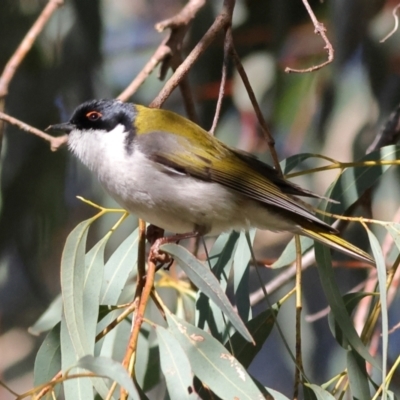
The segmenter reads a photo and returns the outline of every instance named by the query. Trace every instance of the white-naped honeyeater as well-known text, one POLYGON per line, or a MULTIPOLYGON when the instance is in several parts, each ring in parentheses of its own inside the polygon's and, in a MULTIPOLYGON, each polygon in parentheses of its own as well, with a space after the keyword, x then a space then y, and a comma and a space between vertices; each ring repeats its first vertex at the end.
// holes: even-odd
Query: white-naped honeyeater
POLYGON ((374 262, 367 253, 338 236, 336 230, 315 216, 296 196, 321 197, 284 179, 271 167, 250 154, 230 147, 209 134, 195 123, 173 112, 114 100, 91 100, 77 107, 69 122, 53 125, 48 128, 68 133, 68 147, 86 166, 94 172, 106 190, 123 208, 149 223, 176 234, 191 236, 214 234, 232 230, 245 230, 253 227, 274 231, 287 231, 306 236, 358 259, 369 262, 374 262))

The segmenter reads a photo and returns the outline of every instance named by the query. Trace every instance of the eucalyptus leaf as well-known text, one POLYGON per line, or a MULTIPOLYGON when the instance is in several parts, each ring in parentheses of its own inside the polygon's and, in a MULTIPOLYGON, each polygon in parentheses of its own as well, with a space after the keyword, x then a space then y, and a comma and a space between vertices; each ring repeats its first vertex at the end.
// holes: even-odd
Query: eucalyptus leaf
MULTIPOLYGON (((89 400, 94 399, 93 386, 90 379, 81 377, 83 378, 68 379, 63 381, 64 396, 66 400, 89 400)), ((61 321, 60 336, 62 360, 62 370, 64 374, 69 372, 70 368, 74 366, 78 360, 68 329, 64 315, 61 321)), ((78 369, 73 372, 76 374, 85 372, 82 370, 78 369)))
POLYGON ((246 368, 248 368, 255 357, 261 349, 272 330, 280 307, 274 306, 274 308, 263 311, 254 318, 246 323, 246 326, 250 332, 256 344, 254 345, 245 340, 236 332, 225 345, 226 348, 231 351, 242 365, 246 368))
POLYGON ((264 399, 264 397, 244 368, 225 347, 214 338, 206 332, 177 318, 168 312, 167 315, 167 320, 169 328, 184 350, 189 360, 192 369, 194 373, 203 383, 218 396, 224 399, 247 399, 251 400, 264 399))
MULTIPOLYGON (((271 266, 271 268, 276 269, 280 268, 285 267, 294 263, 296 259, 296 250, 295 239, 293 238, 287 245, 284 250, 279 257, 271 266)), ((302 254, 303 254, 308 250, 314 245, 314 240, 310 238, 304 236, 300 236, 300 242, 302 254)))
MULTIPOLYGON (((347 350, 349 346, 348 342, 343 334, 343 333, 331 310, 328 315, 328 323, 331 331, 336 340, 341 346, 347 350)), ((374 295, 374 293, 358 292, 353 293, 348 293, 343 296, 343 301, 345 305, 348 314, 350 315, 358 304, 364 297, 374 295)))
POLYGON ((198 399, 197 395, 194 393, 193 382, 193 375, 189 361, 178 341, 170 332, 161 326, 157 326, 156 331, 159 343, 160 358, 161 362, 161 367, 165 377, 169 395, 171 399, 198 399))
POLYGON ((132 379, 129 375, 126 369, 120 363, 113 360, 109 358, 103 357, 95 357, 88 355, 83 357, 77 362, 76 367, 83 368, 92 372, 100 376, 107 377, 116 382, 124 388, 134 400, 140 400, 139 395, 133 383, 132 379))
POLYGON ((315 158, 324 159, 320 155, 311 153, 300 153, 302 154, 297 154, 289 157, 284 160, 281 161, 280 164, 283 173, 286 174, 290 173, 291 171, 304 161, 310 158, 315 158))
POLYGON ((39 335, 44 332, 51 330, 56 324, 60 322, 62 314, 62 298, 61 294, 56 296, 47 309, 34 324, 27 330, 33 335, 39 335))
MULTIPOLYGON (((334 182, 329 190, 331 198, 338 201, 338 203, 326 203, 326 210, 332 213, 341 214, 353 204, 364 192, 375 184, 378 180, 391 166, 389 165, 376 165, 365 167, 364 166, 356 167, 346 168, 340 176, 338 180, 334 182)), ((370 153, 362 157, 358 162, 387 160, 385 161, 396 160, 400 158, 400 147, 396 145, 390 145, 370 153)))
POLYGON ((241 333, 245 339, 251 342, 253 341, 251 336, 244 324, 232 306, 223 290, 221 288, 218 281, 211 271, 206 267, 187 250, 181 246, 173 244, 165 244, 160 247, 161 250, 166 252, 172 256, 176 260, 192 282, 219 307, 225 314, 237 331, 241 333))
MULTIPOLYGON (((36 355, 34 366, 34 385, 35 387, 48 382, 61 370, 61 359, 60 336, 60 323, 57 323, 47 335, 40 347, 36 355)), ((59 384, 54 389, 56 397, 58 396, 59 388, 59 384)))
POLYGON ((317 400, 336 400, 334 396, 319 386, 318 386, 314 384, 305 384, 306 386, 312 390, 317 400))
POLYGON ((347 312, 345 305, 335 279, 330 253, 328 249, 316 242, 315 247, 315 251, 321 283, 329 305, 334 316, 343 333, 344 337, 348 340, 349 345, 363 357, 367 361, 377 368, 380 369, 378 362, 372 357, 358 335, 347 312))
POLYGON ((365 360, 356 352, 350 349, 347 353, 347 368, 349 379, 350 387, 353 399, 359 399, 359 400, 372 398, 371 397, 368 380, 368 373, 367 373, 365 360))
POLYGON ((104 273, 103 284, 101 288, 100 304, 105 305, 110 305, 117 304, 119 298, 130 274, 135 271, 137 262, 138 236, 138 228, 133 233, 129 235, 110 257, 104 268, 104 273))
MULTIPOLYGON (((375 235, 366 227, 373 255, 375 259, 378 279, 379 292, 381 315, 382 337, 382 382, 385 382, 386 378, 387 366, 388 344, 389 329, 386 286, 387 280, 387 275, 386 266, 381 247, 375 235)), ((382 393, 382 399, 386 400, 387 394, 386 385, 384 385, 382 393)))

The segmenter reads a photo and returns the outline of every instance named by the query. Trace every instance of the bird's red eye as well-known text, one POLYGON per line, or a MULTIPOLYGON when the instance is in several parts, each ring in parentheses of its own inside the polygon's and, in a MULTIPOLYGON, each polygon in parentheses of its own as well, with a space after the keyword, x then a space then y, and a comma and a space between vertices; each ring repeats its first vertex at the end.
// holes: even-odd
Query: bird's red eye
POLYGON ((95 121, 101 118, 102 116, 102 114, 100 112, 96 111, 91 111, 87 113, 86 116, 90 121, 95 121))

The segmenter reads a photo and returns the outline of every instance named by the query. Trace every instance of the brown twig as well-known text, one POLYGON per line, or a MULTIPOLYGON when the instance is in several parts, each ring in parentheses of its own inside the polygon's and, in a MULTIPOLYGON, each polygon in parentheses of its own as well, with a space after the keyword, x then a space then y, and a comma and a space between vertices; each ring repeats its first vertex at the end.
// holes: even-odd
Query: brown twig
POLYGON ((212 125, 209 131, 210 135, 214 135, 217 126, 221 111, 222 106, 222 102, 224 98, 225 94, 226 83, 227 77, 227 69, 229 61, 230 42, 228 39, 228 31, 232 28, 228 28, 225 32, 224 47, 224 55, 222 71, 221 82, 220 82, 218 98, 216 108, 212 125))
POLYGON ((0 78, 0 98, 5 97, 8 93, 8 87, 17 69, 26 55, 29 51, 38 36, 42 31, 52 14, 63 4, 63 0, 49 0, 49 1, 18 47, 6 65, 0 78))
MULTIPOLYGON (((49 1, 31 28, 25 36, 16 50, 7 63, 0 77, 0 112, 3 112, 5 108, 5 97, 7 96, 10 83, 14 76, 16 71, 28 52, 29 52, 38 36, 42 31, 49 19, 56 10, 58 8, 63 5, 63 0, 49 0, 49 1)), ((0 122, 0 151, 1 151, 4 132, 4 124, 0 122)))
POLYGON ((290 73, 303 73, 312 72, 318 70, 331 63, 334 59, 334 49, 328 38, 326 34, 326 28, 322 23, 318 21, 312 9, 308 3, 308 0, 302 0, 305 7, 312 21, 315 28, 314 33, 319 34, 325 43, 325 47, 323 47, 327 50, 328 56, 328 60, 318 65, 313 66, 309 68, 303 69, 295 69, 287 67, 285 68, 285 72, 290 73))
MULTIPOLYGON (((142 325, 144 314, 153 286, 156 268, 155 264, 151 259, 151 251, 149 255, 147 273, 145 266, 145 251, 146 229, 145 221, 139 220, 139 241, 138 264, 137 286, 134 300, 139 299, 139 303, 134 317, 132 329, 127 348, 122 364, 133 376, 136 350, 141 325, 142 325)), ((127 398, 127 392, 121 386, 120 399, 123 400, 127 398)))
POLYGON ((275 149, 275 141, 270 131, 262 113, 254 93, 251 86, 250 82, 238 55, 235 48, 233 43, 233 39, 231 30, 228 30, 228 36, 227 40, 229 41, 230 53, 233 59, 236 68, 240 76, 245 87, 255 112, 262 131, 269 147, 271 155, 275 168, 280 175, 283 176, 281 168, 279 162, 278 156, 275 149))
POLYGON ((235 0, 224 0, 224 4, 221 13, 216 18, 213 24, 187 57, 177 69, 172 76, 166 83, 163 88, 154 100, 151 103, 149 107, 160 108, 172 92, 187 74, 193 65, 215 39, 220 31, 231 24, 231 18, 235 2, 235 0))
POLYGON ((58 137, 54 137, 42 131, 23 122, 0 111, 0 120, 4 121, 15 126, 24 131, 35 135, 49 142, 51 150, 54 151, 58 150, 61 146, 65 144, 67 140, 67 136, 66 135, 58 137))
MULTIPOLYGON (((183 40, 191 22, 197 13, 205 3, 205 0, 190 0, 188 3, 178 14, 171 18, 158 23, 155 27, 159 32, 163 31, 169 27, 171 30, 168 36, 164 39, 148 62, 142 70, 131 83, 117 98, 123 101, 127 101, 137 90, 157 66, 161 63, 160 75, 160 79, 164 79, 166 73, 169 67, 177 68, 181 62, 180 54, 181 54, 183 40)), ((189 117, 194 117, 194 107, 190 105, 190 100, 187 104, 187 109, 189 117)), ((188 100, 186 85, 188 84, 183 83, 182 91, 185 93, 184 98, 188 100)))

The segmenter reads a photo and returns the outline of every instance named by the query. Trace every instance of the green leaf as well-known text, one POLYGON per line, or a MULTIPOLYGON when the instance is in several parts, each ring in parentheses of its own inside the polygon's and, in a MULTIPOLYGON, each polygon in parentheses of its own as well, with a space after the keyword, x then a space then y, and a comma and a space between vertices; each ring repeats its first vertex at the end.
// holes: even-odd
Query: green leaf
POLYGON ((56 324, 60 322, 62 314, 62 297, 60 293, 51 303, 47 309, 34 324, 27 330, 33 335, 38 335, 44 332, 51 330, 56 324))
POLYGON ((312 390, 318 400, 335 400, 335 397, 333 396, 328 392, 319 386, 318 386, 314 384, 305 384, 305 386, 306 386, 312 390))
MULTIPOLYGON (((294 263, 296 259, 296 250, 295 239, 293 238, 287 245, 284 250, 281 254, 279 258, 270 267, 274 269, 285 267, 294 263)), ((300 236, 300 241, 302 254, 303 254, 314 245, 314 240, 310 238, 304 236, 300 236)))
POLYGON ((273 389, 267 387, 265 388, 273 398, 275 400, 289 400, 288 398, 279 392, 273 389))
POLYGON ((113 253, 106 264, 104 270, 103 284, 101 289, 100 304, 106 305, 109 304, 117 304, 119 298, 130 274, 135 270, 137 261, 137 256, 138 228, 133 233, 129 235, 117 249, 113 253))
POLYGON ((280 162, 280 165, 284 174, 288 174, 289 173, 301 163, 306 160, 310 158, 316 158, 320 159, 322 158, 320 155, 311 153, 300 153, 302 154, 298 154, 291 156, 280 162))
MULTIPOLYGON (((379 293, 381 308, 382 343, 382 382, 385 382, 387 369, 388 338, 389 332, 386 286, 387 274, 385 262, 380 245, 375 235, 366 227, 373 255, 375 259, 378 279, 379 293)), ((387 397, 387 392, 386 385, 384 385, 382 393, 382 399, 385 400, 387 397)))
POLYGON ((206 267, 188 251, 181 246, 173 244, 165 244, 160 247, 161 250, 166 252, 172 256, 176 260, 192 282, 219 307, 225 314, 237 331, 241 333, 245 339, 251 342, 253 341, 251 336, 244 324, 232 306, 223 290, 221 288, 218 281, 211 271, 206 267))
POLYGON ((262 312, 254 318, 246 323, 246 326, 250 332, 255 342, 255 346, 242 338, 242 336, 236 333, 231 337, 230 341, 226 342, 225 347, 232 352, 241 364, 246 368, 248 368, 256 355, 258 354, 273 328, 279 309, 278 307, 266 310, 262 312))
MULTIPOLYGON (((349 346, 348 342, 344 336, 342 331, 335 318, 331 310, 328 315, 328 323, 331 331, 336 340, 341 346, 347 350, 349 346)), ((348 293, 343 296, 343 301, 345 305, 348 314, 350 315, 361 300, 363 298, 367 296, 374 295, 374 293, 358 292, 353 293, 348 293)))
POLYGON ((400 224, 398 223, 389 223, 385 226, 387 230, 392 237, 396 246, 400 252, 400 224))
POLYGON ((61 285, 64 309, 64 314, 65 320, 71 340, 76 353, 80 357, 91 352, 89 343, 86 336, 83 309, 83 293, 85 278, 85 252, 86 240, 89 227, 94 220, 90 219, 80 223, 70 234, 68 237, 63 251, 61 263, 61 285))
MULTIPOLYGON (((68 237, 63 251, 61 263, 61 284, 64 314, 62 321, 62 327, 61 331, 66 341, 70 340, 73 347, 74 355, 70 354, 72 350, 67 343, 65 350, 62 344, 62 364, 64 370, 72 366, 80 358, 86 355, 94 353, 95 331, 97 323, 101 279, 86 280, 86 273, 91 274, 93 270, 96 275, 99 266, 102 267, 102 263, 97 260, 104 247, 105 243, 108 239, 108 235, 100 241, 88 258, 88 264, 85 256, 86 240, 89 226, 97 218, 95 217, 82 222, 72 231, 68 237), (85 289, 89 291, 85 295, 85 289), (64 333, 64 328, 68 331, 64 333)), ((67 382, 64 386, 71 396, 90 396, 91 380, 85 379, 76 384, 67 382)), ((104 381, 96 379, 93 384, 100 395, 107 396, 108 388, 104 381)))
MULTIPOLYGON (((225 292, 228 284, 228 279, 233 263, 236 245, 239 235, 236 231, 229 233, 224 233, 219 236, 211 249, 208 262, 211 267, 212 272, 219 282, 220 289, 225 292)), ((205 330, 210 330, 213 336, 223 342, 229 334, 230 326, 225 320, 220 308, 214 302, 210 302, 209 298, 202 291, 197 292, 196 309, 196 325, 205 330)))
MULTIPOLYGON (((40 347, 36 355, 34 366, 34 387, 49 382, 61 369, 61 360, 60 337, 60 323, 57 323, 47 335, 40 347)), ((58 393, 60 386, 59 385, 54 388, 56 397, 58 397, 58 393)))
POLYGON ((219 236, 213 247, 210 252, 210 260, 211 268, 215 276, 220 282, 224 291, 226 288, 229 274, 233 264, 235 251, 238 239, 239 239, 239 233, 234 231, 230 232, 232 233, 227 234, 223 234, 219 236), (222 244, 223 246, 222 250, 219 249, 222 244))
POLYGON ((370 399, 371 397, 368 380, 368 376, 366 368, 365 361, 359 354, 352 350, 347 351, 347 368, 352 396, 353 399, 357 400, 370 399))
POLYGON ((89 251, 85 257, 85 279, 84 283, 82 304, 83 308, 84 325, 88 341, 91 347, 94 348, 100 301, 100 291, 103 279, 104 263, 104 250, 110 236, 110 233, 103 238, 89 251))
POLYGON ((171 333, 161 326, 157 326, 156 331, 159 343, 160 358, 161 362, 161 367, 165 377, 169 395, 171 399, 198 399, 197 395, 194 393, 193 382, 193 375, 189 361, 178 341, 171 333))
MULTIPOLYGON (((234 257, 233 268, 234 268, 233 287, 238 313, 245 322, 251 318, 251 309, 249 295, 249 262, 251 258, 251 250, 245 232, 241 232, 238 242, 234 257)), ((256 230, 252 229, 248 234, 252 245, 254 241, 256 230)))
MULTIPOLYGON (((90 400, 94 398, 92 381, 87 378, 77 378, 75 379, 70 379, 63 381, 64 394, 65 400, 90 400)), ((74 349, 73 345, 64 316, 62 317, 61 324, 60 335, 62 362, 62 369, 63 373, 68 372, 70 368, 76 364, 78 358, 74 349)), ((77 373, 83 372, 82 369, 74 372, 77 373)))
POLYGON ((347 312, 345 305, 335 279, 329 250, 325 246, 315 243, 315 254, 322 286, 329 305, 334 316, 343 333, 344 337, 348 340, 350 346, 361 355, 361 356, 375 367, 380 369, 378 362, 371 356, 358 335, 347 312))
POLYGON ((184 350, 188 358, 193 371, 197 377, 217 395, 225 399, 227 398, 232 399, 237 398, 242 400, 247 399, 252 400, 265 399, 253 381, 241 364, 229 353, 223 345, 206 332, 177 318, 171 314, 167 312, 167 321, 170 329, 184 350))
POLYGON ((116 382, 124 388, 134 400, 140 400, 139 395, 133 383, 132 379, 129 375, 126 369, 119 363, 109 358, 103 357, 93 357, 92 355, 88 355, 81 358, 75 366, 78 367, 83 368, 92 372, 100 376, 107 377, 111 379, 116 382))
MULTIPOLYGON (((346 168, 337 181, 332 186, 329 191, 331 198, 338 201, 338 203, 328 203, 326 208, 330 213, 341 214, 353 204, 364 192, 366 190, 374 185, 377 181, 391 166, 390 165, 376 166, 362 167, 356 167, 346 168)), ((400 147, 395 145, 390 145, 368 154, 363 157, 358 161, 362 162, 367 161, 392 160, 396 160, 400 158, 400 147)))

